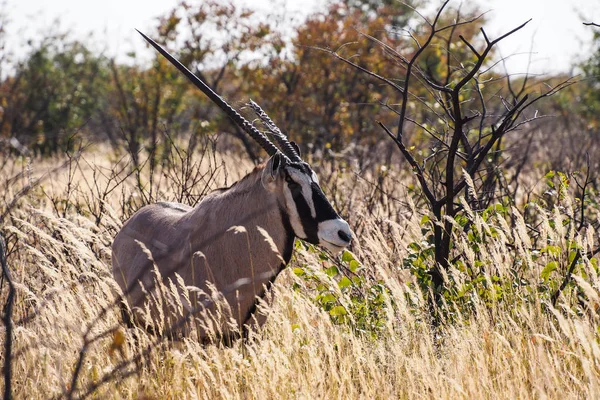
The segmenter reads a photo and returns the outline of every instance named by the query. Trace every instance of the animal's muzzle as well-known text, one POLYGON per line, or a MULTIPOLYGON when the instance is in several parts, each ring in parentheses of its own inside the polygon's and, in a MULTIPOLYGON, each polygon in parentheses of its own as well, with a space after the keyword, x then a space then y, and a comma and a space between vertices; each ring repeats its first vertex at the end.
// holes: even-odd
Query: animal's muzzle
POLYGON ((352 239, 352 234, 348 223, 342 219, 336 218, 337 219, 332 219, 321 222, 318 226, 318 232, 319 244, 333 252, 338 252, 349 245, 352 239))

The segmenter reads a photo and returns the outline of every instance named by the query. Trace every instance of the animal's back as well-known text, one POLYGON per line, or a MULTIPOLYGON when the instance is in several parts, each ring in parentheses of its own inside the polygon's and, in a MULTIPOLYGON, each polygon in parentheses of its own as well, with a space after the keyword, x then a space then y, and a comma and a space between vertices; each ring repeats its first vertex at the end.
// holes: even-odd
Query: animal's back
POLYGON ((136 212, 124 225, 115 238, 112 248, 112 269, 114 278, 124 292, 133 282, 134 286, 126 295, 131 306, 140 306, 144 296, 138 284, 138 279, 147 289, 153 285, 154 276, 151 272, 154 263, 160 264, 162 259, 168 257, 172 261, 185 258, 186 254, 177 254, 185 251, 185 246, 180 246, 182 234, 182 218, 193 209, 183 204, 162 202, 145 206, 136 212))

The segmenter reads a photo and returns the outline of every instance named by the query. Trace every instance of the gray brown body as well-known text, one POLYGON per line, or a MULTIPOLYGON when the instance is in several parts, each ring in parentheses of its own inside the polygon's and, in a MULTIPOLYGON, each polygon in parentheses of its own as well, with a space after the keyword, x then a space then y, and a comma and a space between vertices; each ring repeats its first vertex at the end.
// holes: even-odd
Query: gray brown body
MULTIPOLYGON (((209 283, 221 292, 231 307, 233 316, 239 327, 249 321, 255 309, 256 299, 264 294, 265 285, 269 285, 289 260, 293 245, 294 235, 284 212, 283 198, 272 194, 260 181, 262 168, 257 169, 230 188, 210 194, 194 208, 175 203, 158 203, 143 207, 127 221, 115 239, 113 246, 113 274, 119 285, 124 291, 131 286, 126 298, 136 317, 140 316, 147 298, 138 281, 148 290, 154 287, 155 274, 151 272, 155 264, 163 279, 170 278, 176 284, 175 273, 179 274, 187 286, 194 286, 210 294, 209 283), (265 229, 276 248, 276 252, 259 228, 265 229), (143 250, 143 246, 151 253, 151 258, 143 250)), ((190 304, 183 304, 186 309, 198 304, 207 304, 210 311, 214 306, 206 295, 202 295, 190 304)), ((173 319, 182 317, 165 310, 170 324, 176 323, 173 319)))

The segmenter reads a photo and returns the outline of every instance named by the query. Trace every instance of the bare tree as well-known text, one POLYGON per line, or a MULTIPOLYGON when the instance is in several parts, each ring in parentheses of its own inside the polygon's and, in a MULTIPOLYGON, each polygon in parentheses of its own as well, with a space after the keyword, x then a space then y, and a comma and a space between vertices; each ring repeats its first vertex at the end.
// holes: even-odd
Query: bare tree
POLYGON ((414 172, 428 208, 433 215, 433 243, 435 250, 435 264, 429 272, 437 296, 444 283, 444 272, 450 265, 453 233, 456 225, 455 217, 465 209, 458 200, 463 192, 470 207, 475 210, 483 208, 495 200, 501 160, 502 140, 505 135, 540 117, 535 111, 530 115, 525 112, 538 101, 574 83, 570 79, 531 94, 526 92, 533 91, 524 79, 520 90, 513 90, 510 85, 511 75, 496 76, 490 71, 498 62, 490 64, 494 46, 501 41, 523 28, 529 21, 492 40, 481 27, 482 45, 474 44, 458 32, 479 20, 480 16, 461 18, 460 8, 450 23, 445 24, 443 13, 450 1, 445 1, 432 20, 422 17, 428 32, 408 31, 407 35, 413 43, 414 51, 411 55, 365 33, 363 35, 377 41, 383 51, 403 68, 405 75, 398 77, 386 77, 362 67, 341 53, 327 50, 335 57, 391 88, 399 95, 399 101, 382 102, 397 118, 397 125, 392 129, 382 122, 377 122, 395 144, 414 172), (425 55, 439 47, 445 55, 445 66, 434 71, 425 55), (406 133, 417 131, 428 139, 428 149, 410 143, 406 133), (502 81, 508 82, 509 89, 503 88, 502 81))

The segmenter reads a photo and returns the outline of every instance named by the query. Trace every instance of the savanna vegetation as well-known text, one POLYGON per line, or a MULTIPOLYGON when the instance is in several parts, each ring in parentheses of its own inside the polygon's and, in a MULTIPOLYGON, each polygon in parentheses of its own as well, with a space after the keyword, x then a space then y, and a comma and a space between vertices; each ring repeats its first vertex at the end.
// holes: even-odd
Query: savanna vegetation
MULTIPOLYGON (((111 273, 110 244, 125 220, 144 204, 171 200, 195 206, 211 190, 234 183, 265 158, 257 146, 159 55, 147 66, 133 54, 129 63, 119 64, 62 31, 28 43, 26 59, 15 61, 0 42, 0 239, 3 388, 5 398, 341 398, 596 398, 600 396, 600 292, 599 245, 600 31, 593 23, 595 49, 573 76, 507 76, 494 46, 505 37, 489 37, 480 10, 449 2, 424 15, 416 10, 431 9, 429 2, 338 0, 293 26, 276 8, 268 18, 228 2, 183 2, 159 20, 151 35, 241 112, 250 115, 244 105, 252 97, 301 148, 331 202, 350 225, 356 237, 348 251, 335 255, 297 239, 291 265, 280 275, 261 310, 270 317, 261 329, 250 331, 247 339, 223 343, 214 327, 212 343, 200 343, 192 337, 175 341, 124 325, 119 308, 120 298, 111 273)), ((182 288, 180 281, 159 286, 166 298, 182 288)), ((517 26, 506 28, 506 35, 520 35, 517 26)), ((194 314, 210 329, 213 321, 194 314)), ((172 295, 174 309, 182 307, 172 295)))

